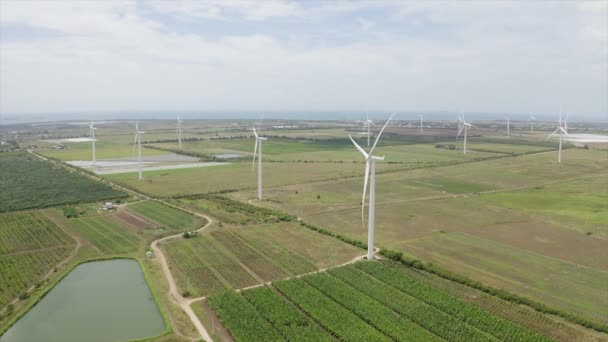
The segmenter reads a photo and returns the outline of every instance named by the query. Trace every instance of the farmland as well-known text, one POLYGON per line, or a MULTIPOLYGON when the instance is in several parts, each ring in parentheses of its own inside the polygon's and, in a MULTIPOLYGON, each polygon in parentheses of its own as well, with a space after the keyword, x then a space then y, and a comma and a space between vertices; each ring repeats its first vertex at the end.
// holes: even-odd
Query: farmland
MULTIPOLYGON (((601 322, 608 321, 606 302, 595 299, 603 296, 602 284, 606 283, 607 260, 605 243, 606 231, 606 159, 603 151, 583 150, 565 150, 563 165, 556 167, 555 152, 549 152, 426 169, 398 171, 380 175, 377 180, 377 241, 380 246, 403 251, 411 256, 429 261, 486 283, 601 322)), ((361 178, 277 187, 267 190, 264 205, 302 217, 306 221, 355 239, 365 241, 367 232, 361 221, 361 178)), ((254 197, 253 192, 243 191, 229 195, 242 201, 254 197)))
POLYGON ((175 272, 180 289, 187 291, 193 296, 203 296, 230 288, 238 289, 299 274, 306 273, 330 266, 344 263, 363 253, 363 251, 330 238, 316 233, 292 223, 283 223, 247 227, 249 228, 225 228, 202 234, 194 238, 177 240, 166 243, 163 247, 167 252, 171 267, 175 272), (303 245, 301 241, 308 241, 303 245))
POLYGON ((239 293, 227 292, 209 297, 208 302, 236 340, 291 340, 298 336, 309 336, 308 340, 319 340, 330 339, 328 333, 344 341, 358 341, 362 339, 378 341, 384 340, 407 341, 415 340, 436 341, 446 340, 455 341, 549 341, 550 339, 515 323, 493 314, 476 305, 469 303, 421 279, 410 276, 399 267, 385 262, 360 262, 353 265, 333 269, 328 272, 273 283, 270 287, 256 288, 239 293))
POLYGON ((65 232, 44 216, 41 212, 32 211, 26 212, 0 214, 0 278, 2 282, 0 286, 0 309, 4 308, 11 300, 24 293, 27 289, 36 284, 57 264, 67 258, 75 248, 75 241, 65 232))
POLYGON ((84 176, 47 161, 43 161, 32 155, 24 153, 2 153, 0 157, 0 189, 0 212, 55 206, 65 204, 88 202, 127 196, 126 195, 104 184, 93 181, 84 176))
POLYGON ((87 218, 80 218, 70 219, 70 225, 73 230, 90 242, 104 254, 125 254, 136 251, 139 246, 139 238, 121 226, 105 217, 89 217, 87 218))
POLYGON ((205 220, 199 217, 181 210, 173 208, 156 201, 142 201, 128 205, 128 209, 158 223, 164 227, 171 231, 176 231, 180 232, 198 229, 204 225, 205 220))

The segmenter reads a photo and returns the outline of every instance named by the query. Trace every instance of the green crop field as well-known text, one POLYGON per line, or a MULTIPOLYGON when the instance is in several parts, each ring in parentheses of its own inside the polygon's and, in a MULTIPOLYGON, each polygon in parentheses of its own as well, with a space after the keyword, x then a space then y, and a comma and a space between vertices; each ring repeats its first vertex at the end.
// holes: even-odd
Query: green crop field
MULTIPOLYGON (((608 227, 605 172, 608 162, 603 151, 571 149, 564 151, 563 164, 557 166, 555 152, 549 152, 426 169, 399 171, 377 175, 376 239, 378 245, 402 251, 412 256, 433 262, 454 271, 499 288, 504 288, 600 322, 608 322, 606 302, 595 300, 608 271, 605 255, 606 226, 608 227)), ((362 178, 352 178, 271 188, 265 194, 267 200, 261 204, 301 217, 306 221, 346 236, 363 241, 367 240, 367 227, 361 223, 361 205, 362 178)), ((242 191, 229 196, 245 201, 254 197, 253 191, 242 191)))
POLYGON ((202 227, 206 223, 205 219, 181 210, 173 208, 156 201, 143 201, 128 205, 128 209, 157 222, 172 231, 186 231, 195 230, 202 227))
POLYGON ((331 340, 330 335, 344 341, 358 341, 362 340, 387 341, 547 341, 551 339, 516 323, 494 314, 477 305, 469 303, 445 290, 434 286, 424 278, 411 276, 399 266, 383 262, 360 262, 353 265, 333 269, 326 273, 305 276, 301 278, 275 282, 271 286, 246 290, 240 293, 226 292, 209 297, 208 302, 236 341, 291 340, 301 338, 306 341, 331 340))
POLYGON ((0 310, 12 300, 40 281, 45 274, 52 270, 55 265, 67 258, 74 249, 76 243, 69 235, 38 211, 0 214, 0 280, 0 310))
POLYGON ((86 177, 50 162, 41 160, 34 156, 24 153, 1 153, 0 158, 0 207, 0 212, 37 208, 42 208, 65 204, 88 202, 127 196, 125 194, 113 189, 104 184, 93 181, 86 177))
POLYGON ((140 239, 133 233, 117 223, 104 216, 95 216, 91 217, 69 219, 68 222, 71 229, 90 242, 100 251, 104 254, 127 254, 136 251, 140 245, 140 239))
POLYGON ((293 223, 284 223, 241 228, 225 228, 202 234, 190 239, 182 239, 168 242, 163 245, 168 254, 171 268, 175 271, 179 287, 194 296, 202 296, 229 288, 242 288, 299 274, 307 273, 326 267, 343 263, 363 253, 363 251, 329 237, 324 236, 293 223), (300 242, 307 241, 306 245, 300 242))

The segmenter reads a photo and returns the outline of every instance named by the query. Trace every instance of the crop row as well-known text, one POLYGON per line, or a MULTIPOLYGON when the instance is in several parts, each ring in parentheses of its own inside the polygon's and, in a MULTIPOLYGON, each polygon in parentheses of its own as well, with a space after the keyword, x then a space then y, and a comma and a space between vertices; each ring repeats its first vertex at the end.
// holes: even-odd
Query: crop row
POLYGON ((333 275, 355 288, 373 298, 408 319, 416 323, 436 335, 451 341, 497 341, 498 339, 467 324, 445 313, 440 310, 404 293, 370 276, 354 267, 349 266, 328 271, 333 275))
POLYGON ((338 303, 350 310, 362 319, 396 341, 441 341, 441 339, 426 330, 420 326, 401 316, 389 308, 338 279, 325 273, 302 278, 309 284, 313 286, 338 303))
MULTIPOLYGON (((189 281, 188 287, 182 290, 188 290, 192 295, 197 296, 206 295, 226 288, 222 281, 214 274, 207 262, 206 254, 197 253, 192 245, 184 243, 173 243, 167 245, 166 249, 172 266, 176 267, 183 276, 189 281)), ((206 236, 199 239, 208 240, 206 236)), ((179 284, 183 286, 184 284, 179 284)))
POLYGON ((218 295, 209 297, 208 302, 210 306, 220 318, 223 324, 237 341, 257 342, 276 341, 285 341, 286 339, 274 329, 245 298, 236 292, 230 291, 218 295))
POLYGON ((244 296, 268 322, 289 341, 332 341, 333 337, 320 327, 310 318, 302 314, 294 307, 287 303, 275 292, 267 287, 259 287, 242 292, 244 296))
POLYGON ((22 251, 51 247, 61 245, 74 244, 73 240, 64 232, 51 221, 38 212, 23 212, 21 213, 12 213, 0 215, 0 254, 4 254, 22 251))
POLYGON ((100 217, 92 217, 90 218, 85 218, 69 220, 69 224, 77 233, 81 235, 106 254, 116 254, 127 253, 135 251, 139 245, 139 241, 138 237, 134 235, 127 230, 104 218, 100 217))
POLYGON ((72 248, 66 247, 58 247, 42 251, 30 252, 21 254, 0 256, 0 308, 6 305, 9 301, 18 296, 30 287, 36 283, 48 272, 60 262, 69 256, 72 248))
POLYGON ((345 341, 390 341, 390 339, 379 331, 359 318, 356 314, 337 303, 317 289, 309 285, 301 279, 293 279, 274 283, 274 287, 282 293, 300 308, 322 325, 326 329, 345 341))
POLYGON ((528 330, 523 327, 496 316, 470 303, 465 302, 441 290, 420 282, 413 278, 409 277, 403 272, 392 265, 387 263, 377 262, 372 263, 366 262, 356 264, 356 267, 377 279, 450 315, 463 321, 500 339, 506 341, 548 341, 549 339, 528 330))
POLYGON ((283 278, 287 276, 280 268, 273 264, 271 260, 265 257, 241 241, 233 233, 222 231, 211 232, 211 234, 214 238, 237 256, 240 261, 265 281, 269 281, 283 278))
POLYGON ((34 156, 21 152, 17 153, 0 153, 0 190, 0 212, 37 208, 43 208, 64 204, 89 202, 127 196, 126 194, 118 191, 100 182, 94 181, 78 173, 56 165, 50 162, 40 160, 34 156))
POLYGON ((155 201, 144 201, 129 205, 129 209, 134 211, 159 223, 171 230, 191 230, 195 228, 193 224, 202 220, 189 213, 179 210, 155 201))

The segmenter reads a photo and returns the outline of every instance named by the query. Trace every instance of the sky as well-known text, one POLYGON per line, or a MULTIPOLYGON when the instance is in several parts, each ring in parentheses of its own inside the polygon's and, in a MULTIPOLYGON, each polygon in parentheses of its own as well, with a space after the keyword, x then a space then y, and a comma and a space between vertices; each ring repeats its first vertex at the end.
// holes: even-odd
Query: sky
POLYGON ((131 1, 24 1, 0 0, 0 113, 105 111, 238 110, 293 110, 297 111, 334 110, 458 111, 475 112, 557 114, 560 107, 569 114, 605 119, 608 111, 608 1, 384 1, 293 1, 289 0, 131 1))

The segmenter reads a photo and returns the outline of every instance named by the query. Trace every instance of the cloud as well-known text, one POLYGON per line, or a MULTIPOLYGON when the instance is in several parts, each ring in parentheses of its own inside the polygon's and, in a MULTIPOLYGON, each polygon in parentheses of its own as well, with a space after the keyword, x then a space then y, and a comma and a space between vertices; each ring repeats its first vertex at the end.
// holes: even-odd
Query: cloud
POLYGON ((31 39, 0 38, 0 111, 13 112, 25 111, 179 109, 338 109, 377 108, 415 110, 455 109, 464 107, 471 111, 513 111, 547 113, 557 110, 559 100, 571 111, 601 114, 606 113, 606 28, 605 6, 595 3, 445 2, 357 1, 315 2, 274 1, 165 1, 151 2, 123 1, 3 1, 0 13, 0 29, 12 27, 11 32, 27 27, 55 33, 31 39))

